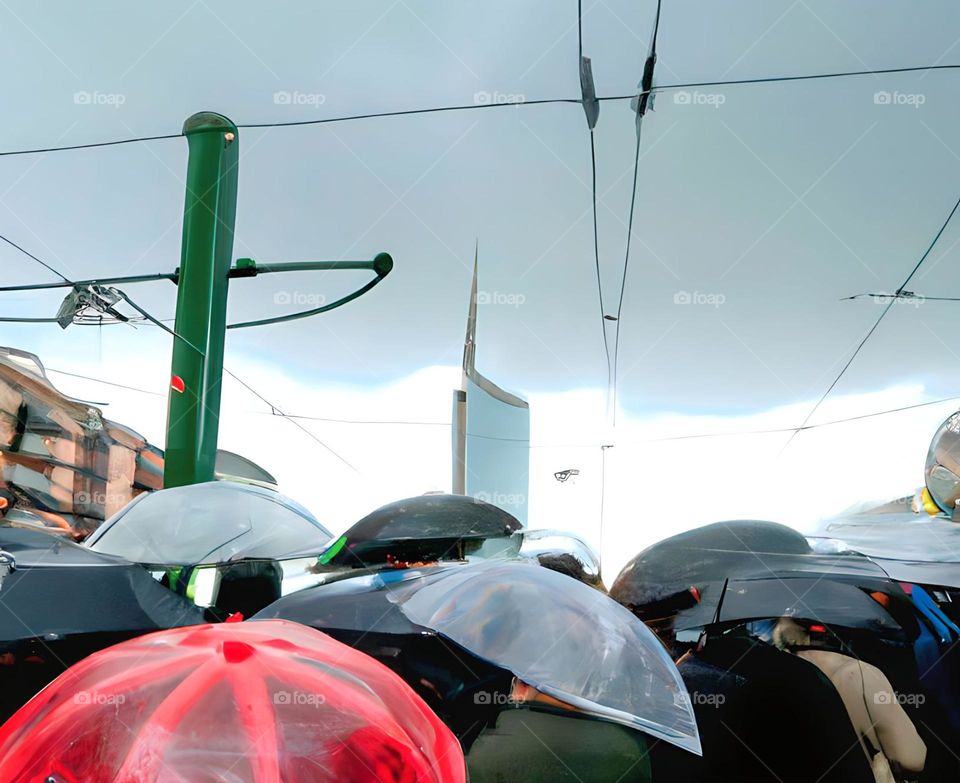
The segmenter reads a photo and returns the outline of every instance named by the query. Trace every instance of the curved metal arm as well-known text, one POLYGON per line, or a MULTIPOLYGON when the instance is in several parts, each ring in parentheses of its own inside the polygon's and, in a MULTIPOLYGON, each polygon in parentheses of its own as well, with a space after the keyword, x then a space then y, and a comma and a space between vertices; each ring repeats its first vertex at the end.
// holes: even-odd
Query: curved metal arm
MULTIPOLYGON (((232 329, 247 328, 286 322, 314 316, 337 308, 358 298, 372 289, 384 279, 393 270, 393 261, 389 254, 380 252, 366 268, 370 268, 376 273, 376 277, 360 288, 337 300, 319 307, 286 315, 263 319, 227 324, 226 329, 232 329)), ((295 271, 289 268, 284 270, 276 269, 270 271, 295 271)), ((359 268, 343 266, 342 268, 359 268)))

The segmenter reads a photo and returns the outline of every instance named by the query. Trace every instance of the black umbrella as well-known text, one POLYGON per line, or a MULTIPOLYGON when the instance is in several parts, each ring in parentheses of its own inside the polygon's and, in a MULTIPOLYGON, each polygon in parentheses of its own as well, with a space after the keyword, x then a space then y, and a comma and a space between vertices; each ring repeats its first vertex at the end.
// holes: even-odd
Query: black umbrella
MULTIPOLYGON (((777 578, 746 580, 730 580, 724 583, 711 583, 704 591, 700 602, 680 612, 674 620, 674 629, 678 631, 702 627, 715 623, 735 623, 779 617, 793 617, 811 622, 851 629, 867 630, 888 638, 906 640, 903 628, 880 603, 870 596, 867 589, 821 576, 816 578, 777 578)), ((896 586, 888 585, 890 591, 896 586)))
POLYGON ((815 554, 802 534, 772 522, 735 521, 711 524, 667 539, 642 551, 622 570, 611 589, 611 596, 647 621, 671 616, 674 631, 712 624, 791 615, 842 627, 877 631, 898 638, 913 638, 916 630, 909 621, 906 628, 868 594, 880 591, 898 603, 910 600, 877 563, 859 554, 815 554))
POLYGON ((140 566, 37 531, 2 526, 0 534, 0 711, 8 714, 67 667, 89 653, 125 639, 158 630, 205 622, 201 609, 160 585, 140 566))
POLYGON ((387 563, 413 563, 451 559, 462 559, 469 554, 484 556, 516 552, 521 542, 512 536, 523 527, 514 516, 498 507, 480 500, 461 495, 423 495, 394 502, 379 508, 356 523, 321 555, 319 564, 332 568, 377 566, 387 563))

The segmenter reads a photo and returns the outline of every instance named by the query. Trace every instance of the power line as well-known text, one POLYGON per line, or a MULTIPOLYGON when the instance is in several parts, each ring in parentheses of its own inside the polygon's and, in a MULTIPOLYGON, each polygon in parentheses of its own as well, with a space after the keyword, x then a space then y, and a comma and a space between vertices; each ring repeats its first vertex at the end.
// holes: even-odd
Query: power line
POLYGON ((591 192, 595 272, 604 352, 607 370, 608 406, 611 381, 611 357, 607 332, 607 314, 604 304, 602 280, 599 255, 599 240, 596 149, 594 131, 599 115, 599 105, 596 98, 589 59, 583 56, 582 0, 578 0, 577 9, 578 53, 578 70, 580 77, 582 98, 580 102, 585 111, 589 133, 591 173, 591 192))
POLYGON ((451 422, 433 421, 393 420, 365 420, 330 418, 288 413, 285 414, 288 418, 328 423, 349 424, 354 425, 399 425, 422 426, 436 426, 451 427, 451 422))
POLYGON ((786 76, 764 77, 706 82, 695 82, 657 86, 653 91, 683 89, 705 87, 746 85, 758 84, 831 79, 860 76, 872 76, 919 72, 960 69, 960 64, 938 64, 929 66, 915 66, 854 71, 832 72, 817 74, 786 76))
MULTIPOLYGON (((359 120, 461 111, 556 104, 580 104, 582 100, 574 98, 550 98, 544 99, 450 105, 416 109, 367 113, 308 120, 253 123, 240 123, 236 127, 251 129, 318 125, 359 120)), ((747 85, 784 82, 833 79, 846 77, 871 76, 960 69, 960 64, 937 64, 933 65, 788 76, 763 77, 759 78, 694 82, 660 85, 640 95, 664 91, 708 87, 747 85)), ((145 136, 89 143, 16 150, 0 151, 0 157, 5 157, 107 147, 143 142, 181 138, 182 133, 145 136)), ((638 94, 625 95, 598 96, 597 101, 633 100, 638 94)))
POLYGON ((601 276, 599 254, 598 221, 597 175, 594 132, 592 127, 589 132, 591 161, 591 185, 593 224, 593 235, 595 270, 598 294, 598 301, 600 313, 604 352, 607 368, 607 383, 609 391, 612 376, 611 363, 611 357, 607 332, 607 317, 603 300, 602 280, 601 276))
POLYGON ((179 138, 183 135, 178 133, 148 136, 89 143, 20 150, 0 151, 0 157, 48 153, 52 152, 76 150, 116 146, 141 142, 179 138))
POLYGON ((15 242, 0 233, 0 239, 34 261, 42 266, 46 269, 59 277, 66 283, 73 285, 72 281, 62 273, 49 264, 27 250, 15 242))
POLYGON ((643 77, 641 83, 642 93, 637 99, 636 137, 635 154, 624 263, 615 323, 615 332, 612 365, 612 378, 608 396, 612 398, 612 423, 616 423, 619 345, 622 310, 630 258, 630 252, 635 209, 642 130, 642 122, 647 106, 647 101, 652 85, 653 74, 657 56, 656 48, 661 14, 661 0, 658 0, 649 53, 644 65, 643 77))
POLYGON ((801 430, 805 428, 809 421, 836 386, 885 317, 916 273, 927 258, 942 235, 960 206, 960 198, 958 198, 945 220, 920 258, 880 314, 837 375, 804 419, 800 427, 795 429, 792 435, 784 446, 784 450, 791 444, 801 430))
MULTIPOLYGON (((355 472, 359 472, 355 466, 295 419, 290 418, 277 406, 261 394, 248 383, 224 366, 222 371, 230 376, 259 399, 271 408, 271 411, 290 422, 355 472)), ((138 305, 124 292, 118 289, 113 289, 132 307, 149 321, 175 338, 179 339, 198 352, 203 354, 199 348, 138 305)))
POLYGON ((166 397, 162 393, 137 387, 127 385, 77 373, 46 367, 45 371, 57 374, 76 378, 98 383, 100 384, 159 397, 166 397))

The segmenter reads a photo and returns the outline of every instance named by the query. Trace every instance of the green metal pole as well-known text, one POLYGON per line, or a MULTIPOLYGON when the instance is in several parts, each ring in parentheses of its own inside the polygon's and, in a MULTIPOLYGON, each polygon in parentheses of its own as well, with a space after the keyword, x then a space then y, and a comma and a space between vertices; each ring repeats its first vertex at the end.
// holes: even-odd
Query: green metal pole
POLYGON ((202 112, 189 117, 182 128, 189 148, 180 268, 169 400, 164 475, 164 487, 180 486, 213 480, 218 433, 229 272, 232 259, 237 194, 238 132, 233 122, 218 113, 202 112))

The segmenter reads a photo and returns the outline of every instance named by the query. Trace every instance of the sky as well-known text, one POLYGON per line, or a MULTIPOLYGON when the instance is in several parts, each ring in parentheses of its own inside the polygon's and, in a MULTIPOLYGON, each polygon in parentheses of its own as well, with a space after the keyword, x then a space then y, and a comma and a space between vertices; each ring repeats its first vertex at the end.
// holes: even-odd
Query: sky
MULTIPOLYGON (((593 253, 589 136, 579 105, 517 106, 287 128, 243 129, 235 254, 265 262, 366 257, 389 250, 397 268, 372 294, 316 319, 229 334, 226 365, 286 412, 334 419, 426 421, 420 426, 302 422, 352 464, 351 468, 232 381, 226 382, 222 442, 271 468, 287 490, 336 527, 393 498, 448 487, 450 393, 458 378, 474 246, 480 246, 479 370, 532 402, 531 525, 575 529, 603 549, 608 569, 664 533, 723 517, 762 516, 802 526, 859 501, 908 493, 921 482, 925 445, 953 403, 804 432, 786 444, 790 433, 650 442, 664 437, 798 426, 875 322, 881 303, 847 295, 895 290, 918 261, 960 195, 960 151, 955 70, 794 83, 663 91, 644 121, 631 255, 621 321, 617 428, 605 416, 606 372, 593 253), (570 483, 552 477, 565 467, 582 470, 570 483)), ((7 73, 0 151, 176 133, 195 111, 218 110, 238 123, 283 122, 373 112, 578 96, 576 2, 301 2, 33 3, 9 1, 0 6, 0 54, 7 73)), ((72 278, 171 271, 178 263, 187 144, 176 138, 104 148, 0 157, 0 232, 72 278)), ((719 3, 665 2, 658 37, 657 85, 960 62, 960 9, 951 3, 760 1, 719 3)), ((957 304, 926 300, 896 304, 812 420, 812 424, 958 395, 957 304)), ((170 340, 153 327, 2 326, 0 343, 36 352, 46 365, 154 391, 153 395, 53 375, 62 390, 106 404, 105 413, 161 443, 170 340)), ((628 100, 604 101, 596 131, 600 281, 607 312, 620 296, 636 137, 628 100)), ((591 57, 598 96, 629 96, 636 91, 652 30, 653 2, 583 1, 583 52, 591 57)), ((366 280, 361 274, 333 273, 236 280, 231 289, 230 320, 278 315, 295 296, 337 298, 366 280)), ((959 296, 954 274, 960 225, 951 222, 909 287, 922 296, 959 296)), ((11 247, 0 247, 7 283, 49 282, 54 276, 11 247)), ((0 298, 3 315, 53 315, 60 294, 17 294, 0 298)), ((161 318, 174 314, 174 286, 156 282, 127 290, 161 318)))

